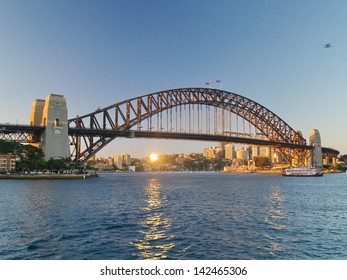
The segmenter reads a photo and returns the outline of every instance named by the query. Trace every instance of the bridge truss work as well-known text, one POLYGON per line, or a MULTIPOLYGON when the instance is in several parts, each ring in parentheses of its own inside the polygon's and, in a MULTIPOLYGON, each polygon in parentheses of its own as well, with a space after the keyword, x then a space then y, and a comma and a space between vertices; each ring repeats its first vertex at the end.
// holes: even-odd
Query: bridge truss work
POLYGON ((40 141, 41 137, 42 134, 45 129, 45 127, 39 126, 17 125, 5 124, 0 124, 0 140, 11 141, 15 141, 23 143, 35 143, 40 141))
POLYGON ((237 94, 221 90, 208 88, 182 88, 162 91, 128 99, 85 115, 76 117, 69 120, 69 133, 72 149, 72 158, 77 164, 82 164, 117 137, 180 139, 218 141, 272 146, 277 148, 290 163, 294 156, 304 164, 312 147, 307 145, 305 139, 278 116, 268 109, 253 100, 237 94))

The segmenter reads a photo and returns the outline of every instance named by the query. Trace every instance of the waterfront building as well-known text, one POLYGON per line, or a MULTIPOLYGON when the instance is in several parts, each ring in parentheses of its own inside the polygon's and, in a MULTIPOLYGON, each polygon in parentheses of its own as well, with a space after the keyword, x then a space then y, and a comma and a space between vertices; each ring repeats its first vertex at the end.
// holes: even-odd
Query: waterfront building
POLYGON ((131 158, 129 154, 126 153, 122 155, 122 164, 125 165, 129 166, 131 163, 131 158))
POLYGON ((0 172, 9 172, 15 170, 16 166, 16 161, 17 159, 15 155, 0 155, 0 172))
POLYGON ((245 155, 245 151, 244 148, 241 147, 237 149, 236 152, 236 158, 241 160, 245 160, 246 159, 245 155))
POLYGON ((244 147, 244 156, 246 161, 247 159, 247 161, 251 159, 252 157, 252 150, 250 146, 246 145, 244 147))
POLYGON ((210 158, 214 159, 216 157, 215 152, 216 151, 212 148, 210 149, 209 149, 207 154, 207 158, 210 158))
POLYGON ((133 172, 137 171, 136 170, 136 167, 134 166, 128 166, 128 171, 133 172))
POLYGON ((282 162, 282 154, 275 150, 273 154, 273 158, 272 163, 277 164, 283 163, 282 162))
POLYGON ((220 159, 224 157, 224 150, 222 148, 214 146, 210 147, 204 148, 204 151, 203 156, 206 158, 216 159, 220 159))
POLYGON ((220 142, 218 147, 223 150, 225 150, 225 145, 228 143, 224 142, 220 142))
POLYGON ((325 165, 335 166, 335 165, 339 163, 337 159, 338 158, 326 156, 322 159, 322 164, 325 165))
POLYGON ((114 156, 114 163, 118 169, 123 169, 123 157, 119 155, 115 155, 117 156, 114 156))
POLYGON ((272 158, 271 153, 271 147, 269 147, 263 146, 265 147, 260 147, 260 156, 264 157, 268 157, 270 159, 272 158))
POLYGON ((208 156, 209 148, 207 147, 205 147, 203 153, 203 155, 206 159, 208 156))
POLYGON ((216 147, 214 146, 209 148, 207 147, 208 148, 204 148, 204 157, 207 158, 215 159, 216 157, 216 147))
POLYGON ((225 145, 225 159, 227 159, 231 160, 235 158, 236 157, 235 146, 233 144, 229 143, 225 145))
POLYGON ((259 146, 253 145, 252 146, 252 161, 255 157, 259 157, 260 155, 260 150, 259 146))
POLYGON ((224 150, 218 147, 219 148, 215 148, 215 158, 220 159, 224 157, 224 150))

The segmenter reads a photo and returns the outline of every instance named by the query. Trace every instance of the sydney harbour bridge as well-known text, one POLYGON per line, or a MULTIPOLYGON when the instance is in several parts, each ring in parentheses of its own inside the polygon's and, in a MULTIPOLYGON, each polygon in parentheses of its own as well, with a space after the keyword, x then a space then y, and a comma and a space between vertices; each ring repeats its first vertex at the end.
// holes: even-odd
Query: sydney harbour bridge
MULTIPOLYGON (((61 143, 69 142, 69 155, 76 164, 83 164, 90 158, 112 141, 119 137, 134 138, 152 138, 186 140, 196 140, 214 142, 240 143, 252 145, 273 147, 283 155, 289 163, 296 163, 296 165, 307 165, 313 153, 317 149, 316 144, 311 141, 307 142, 299 131, 295 130, 275 113, 258 103, 248 98, 238 94, 218 89, 206 88, 182 88, 167 90, 136 97, 116 103, 107 107, 98 109, 91 113, 64 120, 64 113, 46 118, 41 116, 38 121, 31 121, 30 125, 14 125, 8 124, 0 125, 0 139, 35 143, 43 143, 44 148, 47 141, 53 141, 66 130, 67 139, 61 143), (54 137, 45 136, 50 129, 49 124, 53 127, 56 134, 54 137)), ((323 154, 328 154, 336 157, 339 152, 331 148, 318 147, 323 154)), ((55 112, 54 106, 50 105, 51 110, 55 112)), ((64 156, 55 153, 54 157, 64 156)))

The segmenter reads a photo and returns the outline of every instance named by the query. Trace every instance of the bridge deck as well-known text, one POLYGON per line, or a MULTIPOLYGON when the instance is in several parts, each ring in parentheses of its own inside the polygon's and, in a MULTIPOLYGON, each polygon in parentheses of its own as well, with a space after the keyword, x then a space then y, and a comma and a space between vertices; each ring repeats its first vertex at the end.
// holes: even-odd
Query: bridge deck
POLYGON ((306 145, 299 145, 290 143, 282 142, 271 141, 262 139, 258 139, 243 137, 220 135, 200 134, 186 133, 164 132, 151 131, 131 130, 125 130, 121 131, 113 130, 86 129, 80 128, 69 128, 69 135, 82 136, 101 136, 108 137, 145 138, 169 139, 184 140, 196 140, 200 141, 223 142, 227 142, 248 144, 255 145, 266 145, 276 147, 294 148, 307 150, 313 147, 306 145))
POLYGON ((43 126, 34 126, 19 124, 0 124, 0 133, 5 134, 21 132, 24 133, 31 133, 38 134, 36 133, 42 134, 45 129, 45 127, 43 126))
MULTIPOLYGON (((304 149, 308 150, 312 148, 312 146, 306 145, 298 145, 290 143, 272 141, 261 139, 257 139, 244 137, 228 136, 218 135, 200 134, 165 132, 148 131, 126 130, 120 131, 108 129, 103 130, 83 128, 69 128, 69 136, 88 136, 94 137, 99 136, 114 138, 120 137, 131 138, 148 138, 167 139, 190 140, 220 142, 228 142, 255 145, 264 145, 276 147, 304 149)), ((3 135, 10 134, 18 134, 22 135, 23 133, 30 134, 41 135, 46 127, 40 126, 6 124, 0 124, 0 139, 4 139, 3 135)), ((322 152, 332 154, 338 155, 340 152, 332 148, 322 147, 322 152)))

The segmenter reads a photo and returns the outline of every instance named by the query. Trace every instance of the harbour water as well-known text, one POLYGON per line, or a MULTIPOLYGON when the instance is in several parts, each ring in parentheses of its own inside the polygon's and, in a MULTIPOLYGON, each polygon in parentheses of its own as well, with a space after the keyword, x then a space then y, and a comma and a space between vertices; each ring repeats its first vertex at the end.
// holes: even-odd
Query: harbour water
POLYGON ((117 174, 100 174, 100 178, 93 178, 86 180, 1 180, 0 187, 0 259, 43 259, 90 260, 107 259, 115 260, 148 259, 187 259, 191 260, 212 259, 220 260, 229 259, 289 259, 347 259, 347 174, 328 174, 322 177, 306 178, 283 177, 278 175, 247 174, 197 173, 119 173, 117 174))

